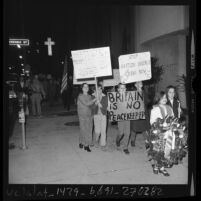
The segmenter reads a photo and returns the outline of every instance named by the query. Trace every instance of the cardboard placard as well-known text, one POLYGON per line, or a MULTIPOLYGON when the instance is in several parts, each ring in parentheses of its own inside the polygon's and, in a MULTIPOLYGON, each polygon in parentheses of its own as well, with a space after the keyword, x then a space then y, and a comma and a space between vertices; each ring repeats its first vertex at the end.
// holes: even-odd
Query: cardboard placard
POLYGON ((119 56, 119 68, 120 78, 121 82, 126 84, 129 83, 140 81, 147 80, 151 79, 152 75, 151 74, 151 59, 150 52, 142 52, 144 53, 140 53, 124 55, 119 56))
POLYGON ((108 99, 108 105, 109 117, 109 121, 119 121, 132 120, 145 119, 144 102, 144 97, 142 93, 138 91, 128 91, 124 93, 114 92, 109 92, 107 93, 108 99))
POLYGON ((71 51, 74 69, 75 80, 76 79, 90 78, 97 77, 108 76, 112 75, 111 64, 110 52, 110 48, 108 47, 103 47, 101 48, 96 48, 81 50, 71 51))
POLYGON ((84 83, 91 84, 95 85, 95 79, 94 78, 92 79, 75 79, 75 76, 73 76, 73 84, 76 85, 80 85, 84 83))

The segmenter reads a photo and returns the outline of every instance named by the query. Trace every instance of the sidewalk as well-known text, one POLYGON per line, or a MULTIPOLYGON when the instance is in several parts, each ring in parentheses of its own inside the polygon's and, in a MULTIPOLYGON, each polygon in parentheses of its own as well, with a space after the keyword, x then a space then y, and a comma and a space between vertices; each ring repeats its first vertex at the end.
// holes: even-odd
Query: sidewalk
POLYGON ((50 110, 43 110, 43 118, 28 118, 26 133, 26 142, 28 149, 24 150, 20 149, 22 140, 21 127, 17 120, 13 135, 10 140, 10 143, 14 143, 16 147, 9 150, 9 183, 12 184, 186 184, 188 176, 188 156, 184 159, 183 164, 180 164, 170 169, 167 169, 171 176, 166 177, 161 174, 157 175, 153 174, 151 166, 147 158, 142 134, 137 135, 136 141, 136 145, 134 148, 129 146, 130 155, 126 155, 121 151, 116 151, 115 139, 117 128, 115 125, 109 125, 107 135, 108 151, 103 151, 98 148, 92 147, 92 152, 89 153, 78 147, 78 137, 79 133, 78 118, 76 114, 75 107, 72 110, 70 116, 59 104, 50 110), (71 125, 67 126, 64 124, 70 122, 75 122, 71 125))

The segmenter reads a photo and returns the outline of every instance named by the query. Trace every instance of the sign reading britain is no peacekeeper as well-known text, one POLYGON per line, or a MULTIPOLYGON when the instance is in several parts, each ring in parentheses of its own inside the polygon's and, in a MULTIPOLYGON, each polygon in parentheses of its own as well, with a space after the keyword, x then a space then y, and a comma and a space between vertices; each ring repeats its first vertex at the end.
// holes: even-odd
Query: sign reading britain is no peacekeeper
POLYGON ((132 120, 145 119, 144 104, 144 97, 142 93, 138 91, 128 91, 124 93, 114 92, 109 92, 107 93, 108 99, 108 105, 109 117, 109 121, 117 121, 132 120))
POLYGON ((101 48, 97 48, 87 49, 83 50, 71 51, 74 69, 74 71, 75 79, 79 79, 97 77, 108 76, 112 75, 111 64, 110 51, 109 47, 103 47, 101 48))
POLYGON ((120 78, 122 83, 130 83, 140 81, 147 80, 151 79, 152 75, 151 74, 151 59, 150 52, 144 52, 140 53, 126 55, 123 55, 119 56, 119 68, 120 78))

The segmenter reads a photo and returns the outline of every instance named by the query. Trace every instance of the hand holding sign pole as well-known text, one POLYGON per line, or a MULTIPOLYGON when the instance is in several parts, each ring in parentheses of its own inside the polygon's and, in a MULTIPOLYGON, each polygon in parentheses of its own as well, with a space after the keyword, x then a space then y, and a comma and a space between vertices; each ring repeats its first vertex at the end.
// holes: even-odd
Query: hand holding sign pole
MULTIPOLYGON (((98 90, 97 77, 95 77, 95 83, 96 91, 96 95, 97 103, 100 103, 99 102, 99 99, 98 90)), ((99 104, 98 104, 98 108, 99 106, 99 104)))

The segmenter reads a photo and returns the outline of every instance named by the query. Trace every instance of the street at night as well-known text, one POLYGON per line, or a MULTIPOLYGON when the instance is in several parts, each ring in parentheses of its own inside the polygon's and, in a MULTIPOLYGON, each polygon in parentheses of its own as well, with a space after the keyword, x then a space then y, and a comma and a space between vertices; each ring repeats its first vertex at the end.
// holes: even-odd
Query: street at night
MULTIPOLYGON (((15 190, 17 185, 44 185, 46 191, 50 184, 59 185, 112 185, 111 198, 114 194, 113 186, 122 185, 123 194, 118 197, 124 197, 127 192, 124 188, 141 185, 139 189, 146 185, 157 187, 162 194, 156 196, 167 197, 196 196, 196 139, 195 94, 192 88, 192 81, 195 76, 195 46, 196 42, 195 3, 168 5, 124 3, 82 3, 78 1, 52 0, 37 1, 33 0, 4 0, 4 55, 3 80, 4 88, 3 103, 4 127, 3 142, 8 164, 4 164, 5 189, 6 197, 17 197, 18 193, 27 198, 24 188, 15 190)), ((133 193, 126 195, 134 198, 133 193)), ((77 198, 79 193, 75 190, 77 198)))

